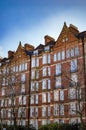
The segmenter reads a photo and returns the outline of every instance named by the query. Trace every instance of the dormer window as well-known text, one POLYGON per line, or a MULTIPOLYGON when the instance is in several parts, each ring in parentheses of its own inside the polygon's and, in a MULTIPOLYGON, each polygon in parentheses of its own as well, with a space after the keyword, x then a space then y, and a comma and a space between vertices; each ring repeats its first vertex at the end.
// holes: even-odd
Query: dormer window
POLYGON ((48 47, 47 45, 45 48, 44 46, 44 51, 49 51, 50 49, 49 45, 48 47))
POLYGON ((38 56, 38 50, 36 50, 32 53, 36 56, 38 56))

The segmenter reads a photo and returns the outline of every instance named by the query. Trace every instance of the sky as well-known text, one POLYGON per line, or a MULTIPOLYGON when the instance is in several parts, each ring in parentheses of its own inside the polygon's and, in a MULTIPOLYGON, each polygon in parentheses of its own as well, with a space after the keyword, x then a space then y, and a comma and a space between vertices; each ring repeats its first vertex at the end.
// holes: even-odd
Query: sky
POLYGON ((47 35, 51 36, 52 37, 56 40, 57 40, 65 21, 68 26, 71 24, 77 26, 80 32, 86 30, 86 0, 0 0, 0 56, 3 57, 7 57, 8 53, 9 50, 16 51, 20 41, 21 41, 22 45, 24 45, 26 43, 30 44, 36 47, 40 44, 44 44, 44 36, 47 35))

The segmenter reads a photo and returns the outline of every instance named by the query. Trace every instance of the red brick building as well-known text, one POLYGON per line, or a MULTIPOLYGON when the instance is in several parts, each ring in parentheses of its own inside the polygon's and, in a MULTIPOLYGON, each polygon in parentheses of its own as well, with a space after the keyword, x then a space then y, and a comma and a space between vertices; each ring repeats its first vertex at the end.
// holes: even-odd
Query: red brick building
POLYGON ((37 129, 41 124, 52 123, 50 122, 67 123, 73 123, 80 122, 80 112, 82 115, 83 121, 86 122, 86 103, 85 99, 86 95, 86 31, 82 32, 79 32, 78 28, 71 24, 68 28, 65 22, 64 25, 60 34, 56 41, 51 37, 47 35, 43 38, 45 38, 45 45, 40 44, 37 48, 35 48, 31 45, 25 44, 23 48, 20 42, 18 48, 15 52, 9 51, 8 54, 8 58, 4 58, 0 60, 1 65, 0 70, 0 78, 1 82, 0 86, 0 117, 3 123, 12 124, 14 123, 14 119, 13 110, 15 110, 15 115, 17 124, 27 125, 29 123, 34 125, 37 129))

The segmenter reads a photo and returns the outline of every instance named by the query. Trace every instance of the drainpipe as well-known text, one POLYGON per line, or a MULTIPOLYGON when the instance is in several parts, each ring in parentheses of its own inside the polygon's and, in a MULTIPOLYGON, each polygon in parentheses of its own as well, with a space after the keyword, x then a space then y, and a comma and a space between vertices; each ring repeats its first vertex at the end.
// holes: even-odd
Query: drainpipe
POLYGON ((30 51, 28 53, 30 61, 29 64, 29 85, 28 98, 28 127, 30 123, 30 103, 31 91, 31 57, 33 53, 34 52, 30 51))
POLYGON ((86 63, 85 58, 85 49, 84 45, 85 47, 85 42, 86 41, 82 40, 82 44, 83 52, 83 65, 84 69, 83 67, 84 71, 84 80, 85 92, 85 124, 86 122, 86 70, 85 61, 86 63))

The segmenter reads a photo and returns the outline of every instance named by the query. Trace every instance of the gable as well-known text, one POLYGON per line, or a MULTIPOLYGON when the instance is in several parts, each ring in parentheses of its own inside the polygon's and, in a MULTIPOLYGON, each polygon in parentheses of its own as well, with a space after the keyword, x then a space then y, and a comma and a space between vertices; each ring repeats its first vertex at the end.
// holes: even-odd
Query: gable
POLYGON ((16 60, 17 62, 17 58, 19 60, 25 59, 23 58, 26 58, 27 54, 26 56, 25 50, 20 41, 19 44, 19 45, 15 53, 13 60, 15 61, 16 60))
POLYGON ((58 38, 54 47, 57 48, 55 47, 60 47, 65 45, 63 44, 73 43, 71 42, 78 41, 78 38, 76 36, 79 32, 77 28, 75 26, 71 25, 70 26, 69 28, 66 24, 65 22, 64 25, 60 34, 58 38))

